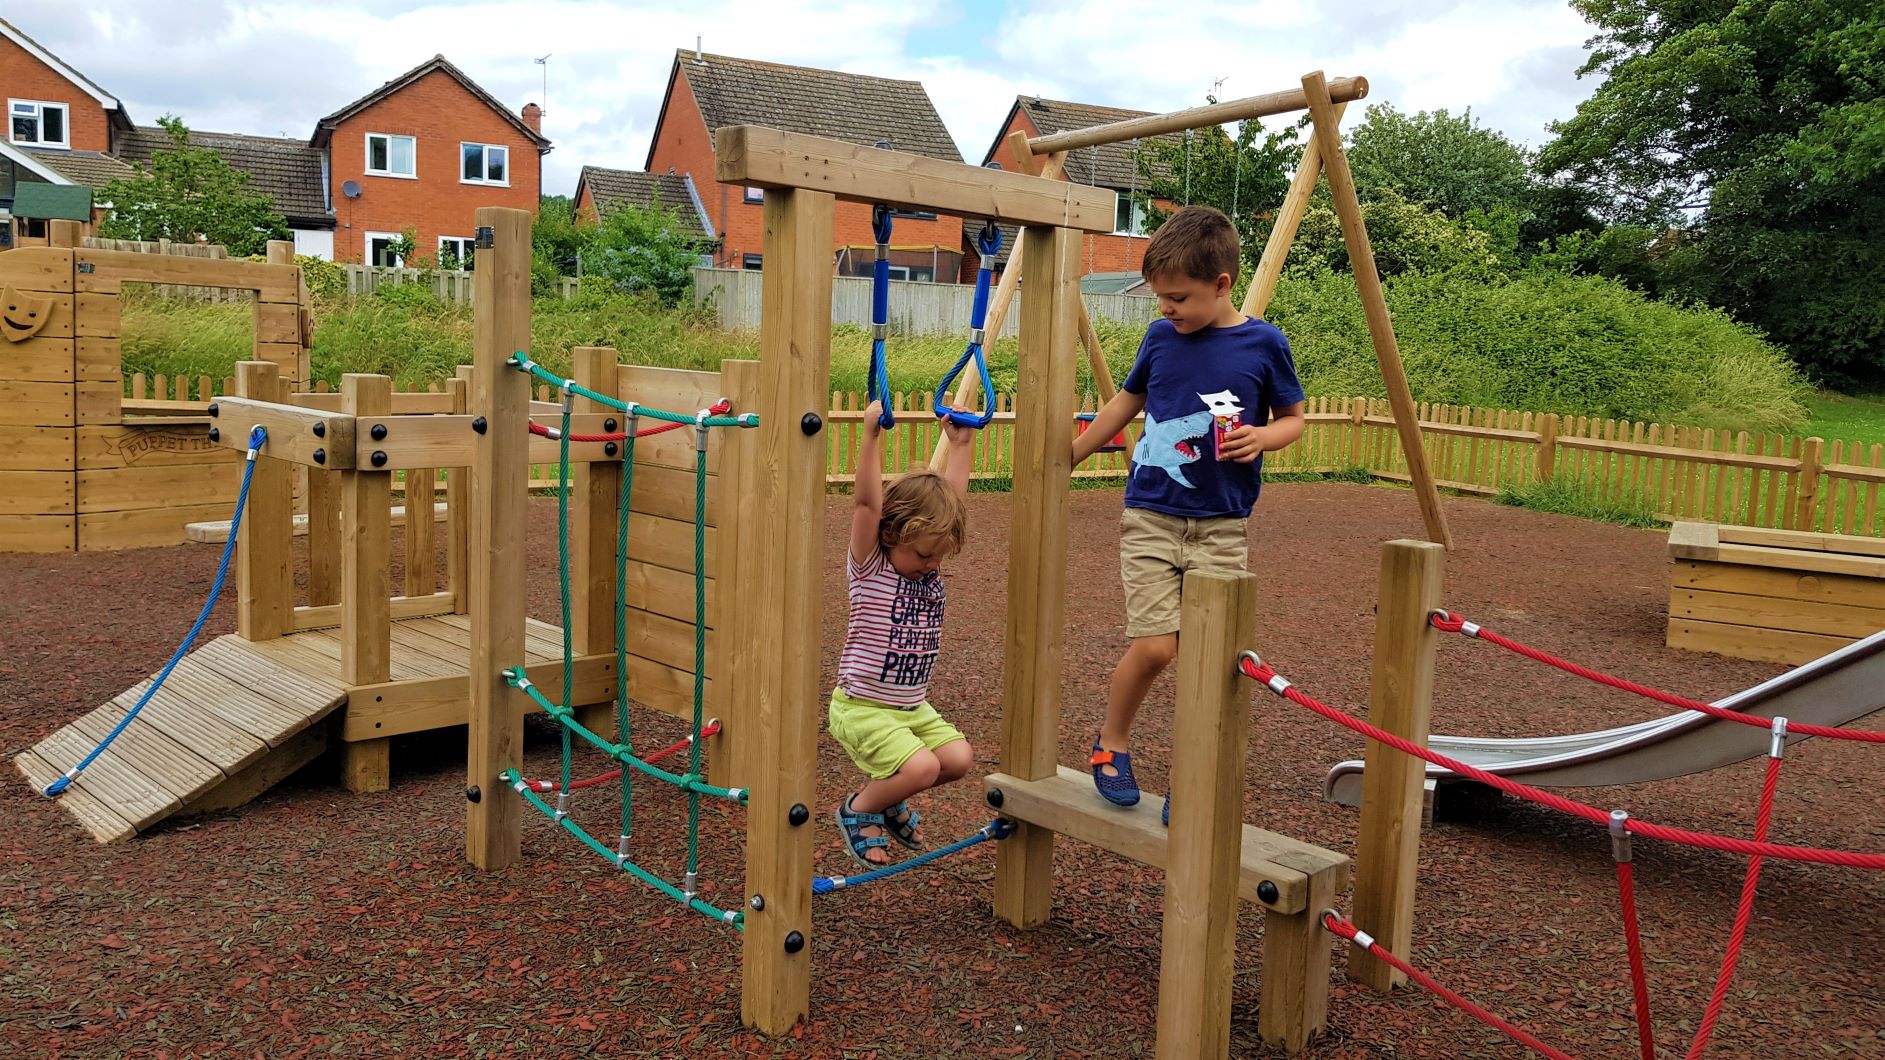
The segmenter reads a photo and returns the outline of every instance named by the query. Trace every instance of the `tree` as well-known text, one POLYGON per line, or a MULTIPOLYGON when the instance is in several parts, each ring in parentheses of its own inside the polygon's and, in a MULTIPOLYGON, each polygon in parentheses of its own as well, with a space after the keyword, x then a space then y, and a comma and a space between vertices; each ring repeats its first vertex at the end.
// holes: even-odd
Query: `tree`
MULTIPOLYGON (((1453 221, 1438 211, 1410 201, 1393 189, 1383 189, 1361 207, 1378 273, 1383 279, 1407 272, 1439 272, 1470 265, 1494 271, 1504 261, 1491 236, 1479 229, 1453 221)), ((1292 271, 1352 271, 1338 216, 1325 195, 1311 200, 1287 259, 1292 271)))
POLYGON ((1574 0, 1574 6, 1599 30, 1580 74, 1607 78, 1571 118, 1552 126, 1556 138, 1541 151, 1538 168, 1596 192, 1606 217, 1659 229, 1684 229, 1669 260, 1680 272, 1662 279, 1665 291, 1710 302, 1767 331, 1823 382, 1878 386, 1885 363, 1885 9, 1874 0, 1792 0, 1754 5, 1692 0, 1574 0))
POLYGON ((99 226, 100 234, 108 238, 198 241, 223 244, 234 257, 263 254, 268 240, 290 238, 286 221, 274 211, 271 196, 249 189, 249 175, 232 169, 215 150, 190 146, 187 127, 173 115, 159 119, 171 143, 153 153, 148 169, 140 165, 133 177, 112 180, 98 189, 97 198, 112 207, 99 226))
POLYGON ((678 210, 666 207, 658 201, 645 207, 620 202, 609 209, 583 259, 585 273, 603 276, 619 290, 649 292, 666 305, 675 305, 692 285, 692 270, 701 252, 699 237, 685 230, 678 210))
POLYGON ((1155 229, 1175 211, 1159 204, 1210 205, 1224 212, 1237 227, 1246 258, 1256 259, 1270 226, 1270 215, 1281 203, 1289 185, 1289 175, 1301 155, 1294 128, 1266 135, 1258 122, 1245 122, 1235 138, 1216 126, 1191 131, 1188 136, 1141 141, 1136 158, 1141 185, 1134 197, 1145 209, 1148 229, 1155 229))
POLYGON ((1359 198, 1370 200, 1392 191, 1408 201, 1427 205, 1455 220, 1506 218, 1514 224, 1528 220, 1535 211, 1534 182, 1526 152, 1496 131, 1475 123, 1470 109, 1456 118, 1444 109, 1407 115, 1385 102, 1369 108, 1363 120, 1350 131, 1347 152, 1359 198))

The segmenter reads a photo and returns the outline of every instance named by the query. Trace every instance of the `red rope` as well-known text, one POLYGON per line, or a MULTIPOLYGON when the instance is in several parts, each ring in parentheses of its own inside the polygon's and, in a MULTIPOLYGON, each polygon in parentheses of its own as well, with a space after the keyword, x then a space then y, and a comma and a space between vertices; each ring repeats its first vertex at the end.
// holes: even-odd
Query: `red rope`
MULTIPOLYGON (((626 432, 598 434, 569 434, 569 440, 573 442, 601 442, 622 441, 627 438, 626 432)), ((678 429, 688 424, 678 422, 669 422, 639 430, 634 435, 638 439, 657 435, 678 429)), ((545 437, 555 437, 554 430, 547 426, 531 421, 528 428, 532 434, 545 437)), ((731 411, 731 402, 723 399, 705 410, 712 415, 724 415, 731 411)), ((572 783, 572 790, 577 786, 572 783)))
POLYGON ((1569 1055, 1544 1043, 1529 1033, 1491 1013, 1442 985, 1381 946, 1370 937, 1363 941, 1360 931, 1352 923, 1326 911, 1322 916, 1322 923, 1332 933, 1363 946, 1370 954, 1394 967, 1425 988, 1462 1011, 1543 1055, 1561 1060, 1571 1060, 1569 1055))
MULTIPOLYGON (((1283 697, 1361 735, 1475 781, 1593 823, 1608 826, 1609 816, 1606 811, 1502 777, 1421 747, 1329 707, 1280 678, 1269 664, 1254 663, 1248 656, 1238 664, 1242 673, 1269 686, 1283 697), (1273 680, 1282 681, 1281 689, 1269 684, 1273 680)), ((1885 854, 1873 854, 1757 842, 1663 826, 1631 818, 1626 826, 1630 834, 1746 856, 1759 856, 1885 871, 1885 854)))
MULTIPOLYGON (((1735 971, 1750 920, 1763 859, 1758 853, 1750 858, 1738 907, 1724 959, 1700 1027, 1687 1055, 1688 1060, 1698 1060, 1705 1052, 1714 1027, 1720 1016, 1725 996, 1735 971)), ((1755 842, 1764 842, 1768 831, 1781 761, 1779 757, 1770 757, 1761 793, 1755 829, 1755 842)))
POLYGON ((1643 951, 1639 931, 1634 892, 1632 863, 1626 860, 1618 860, 1617 867, 1619 889, 1633 990, 1640 1048, 1642 1060, 1655 1060, 1653 1032, 1643 951))
MULTIPOLYGON (((570 791, 580 790, 619 779, 622 769, 615 769, 591 778, 571 782, 570 791)), ((642 759, 646 763, 653 764, 672 756, 690 745, 694 737, 689 736, 642 759)), ((541 793, 558 791, 559 785, 554 782, 546 780, 526 781, 532 790, 541 793)), ((703 737, 716 735, 721 729, 718 721, 708 723, 700 732, 703 737)))
MULTIPOLYGON (((1475 632, 1468 635, 1589 680, 1673 706, 1703 713, 1724 720, 1759 728, 1768 728, 1769 719, 1753 716, 1662 691, 1585 667, 1475 625, 1475 632)), ((1885 731, 1873 732, 1789 722, 1788 733, 1859 742, 1885 743, 1885 731)), ((1468 622, 1461 616, 1448 612, 1430 616, 1429 620, 1434 627, 1446 632, 1464 632, 1468 622)))

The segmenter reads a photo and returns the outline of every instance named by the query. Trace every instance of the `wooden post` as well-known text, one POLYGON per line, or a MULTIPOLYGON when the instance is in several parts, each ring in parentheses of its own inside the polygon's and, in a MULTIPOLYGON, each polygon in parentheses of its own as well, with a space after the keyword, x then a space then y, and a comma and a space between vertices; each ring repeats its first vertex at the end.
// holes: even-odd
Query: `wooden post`
POLYGON ((824 514, 831 327, 833 196, 825 191, 767 189, 765 220, 758 449, 766 455, 749 487, 751 509, 765 516, 741 523, 753 570, 765 574, 744 587, 750 609, 744 628, 751 642, 765 646, 740 684, 749 694, 750 741, 741 756, 752 767, 748 810, 747 895, 763 908, 748 907, 743 942, 742 1021, 768 1034, 785 1033, 810 1010, 812 853, 824 812, 815 792, 821 688, 824 514))
MULTIPOLYGON (((758 649, 748 630, 749 609, 741 598, 743 588, 752 586, 763 575, 746 567, 749 538, 744 535, 751 502, 750 492, 758 475, 753 466, 760 447, 756 429, 719 430, 709 443, 721 447, 713 498, 718 517, 718 547, 709 563, 714 582, 711 614, 719 651, 709 657, 708 714, 721 722, 721 733, 706 743, 709 784, 745 787, 754 767, 745 754, 750 748, 752 725, 745 683, 758 649)), ((721 362, 721 392, 732 401, 735 414, 757 410, 761 402, 760 365, 752 360, 729 360, 721 362)))
POLYGON ((308 523, 307 546, 309 574, 308 601, 310 605, 338 604, 340 597, 340 472, 311 469, 308 474, 308 523))
MULTIPOLYGON (((267 439, 255 461, 238 542, 237 569, 238 591, 237 631, 244 639, 255 641, 280 637, 290 631, 294 602, 291 557, 292 536, 294 463, 269 458, 270 441, 286 445, 289 439, 267 439)), ((241 396, 269 402, 281 402, 285 396, 275 365, 263 362, 247 361, 237 364, 237 391, 241 396)), ((232 417, 217 417, 217 431, 246 436, 251 426, 232 417)))
MULTIPOLYGON (((447 584, 453 595, 453 612, 461 614, 468 613, 468 550, 471 492, 469 467, 447 468, 446 492, 448 519, 447 565, 447 584)), ((470 366, 460 366, 457 376, 446 381, 447 393, 450 397, 452 414, 457 415, 469 414, 470 366)))
MULTIPOLYGON (((615 648, 618 501, 623 477, 621 460, 572 463, 570 530, 572 645, 577 655, 613 653, 615 648)), ((607 397, 621 397, 621 384, 616 351, 609 347, 578 347, 571 351, 575 382, 607 397)), ((614 704, 607 702, 578 707, 577 719, 592 731, 613 739, 617 729, 614 704)), ((620 413, 586 398, 577 398, 576 413, 614 412, 620 422, 620 413)))
MULTIPOLYGON (((1028 781, 1056 775, 1068 540, 1067 502, 1071 470, 1069 436, 1076 406, 1074 390, 1081 234, 1064 228, 1030 227, 1023 230, 1020 263, 1030 278, 1030 293, 1022 307, 1013 458, 1013 511, 1008 570, 1008 605, 1004 667, 1001 771, 1028 781)), ((995 912, 1017 927, 1044 923, 1051 913, 1053 832, 1021 823, 1013 837, 997 846, 995 912)))
MULTIPOLYGON (((1227 1056, 1243 836, 1244 786, 1250 689, 1237 670, 1238 653, 1253 646, 1258 601, 1257 578, 1246 572, 1193 571, 1184 575, 1171 772, 1172 805, 1165 888, 1156 1054, 1162 1060, 1187 1060, 1227 1056)), ((1265 963, 1264 979, 1292 973, 1265 963)))
POLYGON ((1450 532, 1426 457, 1412 400, 1346 156, 1341 146, 1339 126, 1323 75, 1320 71, 1303 76, 1302 82, 1335 208, 1339 217, 1370 334, 1394 413, 1406 460, 1429 539, 1450 548, 1450 532))
POLYGON ((1538 428, 1539 438, 1536 455, 1535 472, 1537 483, 1541 485, 1548 484, 1555 475, 1555 459, 1559 426, 1559 416, 1554 413, 1547 413, 1541 417, 1538 428))
POLYGON ((489 230, 491 246, 478 248, 474 282, 475 326, 470 412, 486 419, 487 429, 474 437, 471 483, 468 583, 471 635, 469 683, 468 786, 478 787, 484 797, 468 803, 467 857, 477 868, 496 869, 511 865, 520 854, 520 799, 500 784, 500 772, 521 766, 522 719, 501 671, 524 664, 526 517, 528 474, 528 378, 507 363, 515 352, 531 349, 531 212, 511 208, 481 207, 474 212, 477 230, 489 230))
MULTIPOLYGON (((390 681, 390 501, 391 473, 366 467, 340 471, 341 521, 341 680, 349 687, 390 681)), ((343 743, 343 786, 355 793, 385 791, 390 783, 390 737, 343 743)), ((391 413, 391 379, 379 375, 346 374, 342 381, 343 410, 362 421, 391 413)))
MULTIPOLYGON (((1304 145, 1295 176, 1277 213, 1263 252, 1246 293, 1241 309, 1244 314, 1261 318, 1266 311, 1282 273, 1288 250, 1292 246, 1323 168, 1320 142, 1313 135, 1304 145)), ((1338 127, 1346 108, 1346 103, 1334 105, 1332 118, 1338 127)))
POLYGON ((1821 489, 1820 481, 1824 466, 1823 456, 1825 443, 1820 437, 1809 437, 1802 442, 1794 505, 1788 527, 1800 531, 1814 531, 1817 527, 1817 510, 1821 489))
MULTIPOLYGON (((1442 604, 1445 550, 1435 543, 1397 540, 1383 546, 1369 715, 1371 725, 1423 747, 1428 739, 1438 633, 1428 622, 1429 613, 1442 604)), ((1416 889, 1416 866, 1423 808, 1425 763, 1372 740, 1366 746, 1352 920, 1397 956, 1409 953, 1416 889)), ((1382 992, 1405 981, 1403 975, 1357 946, 1350 946, 1348 977, 1382 992)))

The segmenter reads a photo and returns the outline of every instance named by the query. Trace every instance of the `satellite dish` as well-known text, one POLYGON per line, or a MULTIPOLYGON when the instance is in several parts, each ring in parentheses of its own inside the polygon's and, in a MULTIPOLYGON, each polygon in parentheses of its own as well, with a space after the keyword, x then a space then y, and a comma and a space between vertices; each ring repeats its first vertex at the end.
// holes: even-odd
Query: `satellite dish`
POLYGON ((343 183, 341 190, 344 196, 351 199, 360 197, 362 189, 359 183, 353 180, 348 180, 343 183))

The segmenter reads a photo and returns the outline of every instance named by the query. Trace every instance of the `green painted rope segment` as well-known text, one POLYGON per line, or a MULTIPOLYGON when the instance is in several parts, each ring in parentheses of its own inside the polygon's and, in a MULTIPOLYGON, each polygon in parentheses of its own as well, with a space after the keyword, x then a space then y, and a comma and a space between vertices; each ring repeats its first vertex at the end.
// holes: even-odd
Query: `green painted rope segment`
POLYGON ((565 812, 554 809, 533 791, 517 770, 509 769, 500 774, 500 778, 556 825, 577 838, 592 850, 615 865, 672 898, 684 903, 690 908, 744 932, 744 911, 721 909, 653 875, 622 855, 612 851, 588 833, 565 812))
POLYGON ((624 745, 608 741, 576 721, 572 711, 553 703, 539 691, 535 683, 513 668, 502 671, 506 682, 526 694, 547 714, 568 730, 618 762, 681 789, 746 805, 749 795, 748 789, 715 786, 700 780, 698 774, 676 775, 642 760, 624 745))
POLYGON ((760 419, 756 413, 745 413, 735 416, 713 416, 672 412, 627 402, 602 394, 550 372, 522 352, 517 352, 506 362, 509 366, 529 374, 539 380, 619 411, 673 423, 690 423, 710 427, 757 427, 760 419))

